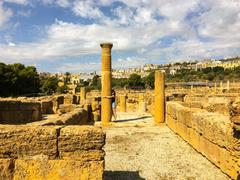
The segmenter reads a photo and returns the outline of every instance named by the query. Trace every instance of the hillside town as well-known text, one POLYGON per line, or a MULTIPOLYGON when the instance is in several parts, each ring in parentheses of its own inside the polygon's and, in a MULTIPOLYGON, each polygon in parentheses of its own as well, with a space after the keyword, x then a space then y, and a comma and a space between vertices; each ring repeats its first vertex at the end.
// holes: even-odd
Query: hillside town
MULTIPOLYGON (((145 64, 145 65, 133 68, 123 69, 113 69, 112 72, 112 77, 118 79, 125 78, 129 78, 131 74, 137 74, 141 76, 141 77, 145 77, 152 71, 157 70, 161 70, 167 72, 172 75, 174 76, 178 71, 183 69, 190 70, 194 70, 196 71, 201 70, 205 68, 222 67, 225 69, 232 69, 236 67, 240 66, 240 57, 236 57, 232 58, 228 58, 220 60, 216 60, 212 59, 200 61, 184 61, 166 64, 145 64)), ((101 76, 101 74, 98 74, 95 70, 94 72, 88 73, 83 72, 77 73, 69 73, 69 83, 72 84, 80 84, 81 82, 90 80, 96 75, 101 76)), ((56 77, 60 80, 64 81, 65 76, 66 78, 66 73, 54 73, 54 74, 46 72, 42 72, 41 71, 40 76, 51 77, 56 77)))

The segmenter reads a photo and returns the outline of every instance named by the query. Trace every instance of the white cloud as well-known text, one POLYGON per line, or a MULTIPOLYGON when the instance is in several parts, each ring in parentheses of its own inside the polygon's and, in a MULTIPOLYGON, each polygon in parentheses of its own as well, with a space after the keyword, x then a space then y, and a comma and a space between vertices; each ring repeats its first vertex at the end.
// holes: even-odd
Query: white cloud
POLYGON ((29 3, 29 0, 2 0, 5 2, 18 4, 23 5, 25 5, 29 3))
POLYGON ((13 13, 11 10, 12 9, 6 8, 4 7, 2 2, 0 2, 0 28, 6 23, 8 22, 11 17, 12 17, 13 13))
POLYGON ((101 64, 100 62, 96 63, 92 62, 94 63, 64 63, 55 69, 55 72, 63 72, 61 73, 66 72, 93 72, 94 70, 96 71, 100 71, 101 69, 101 64))
MULTIPOLYGON (((204 1, 196 0, 188 0, 184 1, 180 0, 148 0, 121 0, 124 4, 110 9, 115 17, 109 17, 101 11, 102 6, 105 8, 115 1, 111 0, 103 0, 95 1, 91 0, 85 1, 71 0, 38 0, 46 4, 56 5, 67 8, 82 18, 91 19, 92 24, 88 25, 57 21, 47 28, 46 37, 36 42, 18 44, 14 46, 4 45, 0 45, 0 59, 4 59, 7 61, 23 60, 25 62, 40 61, 46 59, 52 59, 62 57, 89 55, 101 52, 99 43, 103 41, 109 41, 114 42, 113 51, 126 52, 134 53, 133 57, 126 59, 119 57, 116 68, 130 64, 137 65, 153 60, 163 60, 205 58, 216 56, 230 56, 239 55, 240 49, 240 35, 239 31, 240 27, 240 2, 233 0, 226 2, 222 0, 208 0, 204 1), (160 38, 172 37, 173 42, 166 46, 164 45, 165 41, 160 38)), ((6 23, 13 14, 11 10, 4 8, 1 2, 0 7, 0 25, 6 23)), ((64 64, 70 69, 85 67, 86 70, 91 65, 78 63, 78 65, 64 64)), ((12 39, 8 43, 14 43, 12 39)))
POLYGON ((65 8, 70 6, 72 4, 67 0, 57 0, 56 3, 60 6, 65 8))
POLYGON ((100 9, 99 8, 95 6, 95 5, 90 2, 92 1, 75 1, 74 5, 73 6, 73 11, 76 15, 86 18, 95 19, 100 18, 104 16, 100 9))

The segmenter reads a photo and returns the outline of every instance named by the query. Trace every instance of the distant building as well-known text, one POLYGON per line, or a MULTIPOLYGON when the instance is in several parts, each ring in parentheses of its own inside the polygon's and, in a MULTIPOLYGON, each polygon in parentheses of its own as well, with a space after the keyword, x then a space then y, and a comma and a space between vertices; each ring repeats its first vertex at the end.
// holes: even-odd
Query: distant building
POLYGON ((173 76, 178 72, 174 69, 171 69, 170 71, 170 75, 174 75, 173 76))

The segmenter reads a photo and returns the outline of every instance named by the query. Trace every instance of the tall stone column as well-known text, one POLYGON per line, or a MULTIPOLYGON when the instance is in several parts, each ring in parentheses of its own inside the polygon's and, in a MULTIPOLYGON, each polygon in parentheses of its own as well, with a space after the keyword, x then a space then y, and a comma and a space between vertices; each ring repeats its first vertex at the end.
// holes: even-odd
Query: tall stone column
POLYGON ((154 117, 155 119, 155 123, 157 123, 157 124, 165 122, 165 77, 164 73, 160 71, 156 71, 155 74, 155 84, 154 82, 155 87, 154 91, 155 97, 155 113, 154 117))
POLYGON ((121 95, 120 98, 120 112, 126 112, 126 95, 121 95))
POLYGON ((112 43, 101 43, 100 45, 102 49, 102 73, 101 82, 102 86, 101 99, 101 117, 102 125, 108 125, 108 124, 111 120, 112 115, 111 98, 111 90, 112 86, 111 75, 111 49, 113 45, 112 43))
POLYGON ((85 87, 81 87, 80 90, 80 100, 81 104, 84 104, 86 100, 86 88, 85 87))

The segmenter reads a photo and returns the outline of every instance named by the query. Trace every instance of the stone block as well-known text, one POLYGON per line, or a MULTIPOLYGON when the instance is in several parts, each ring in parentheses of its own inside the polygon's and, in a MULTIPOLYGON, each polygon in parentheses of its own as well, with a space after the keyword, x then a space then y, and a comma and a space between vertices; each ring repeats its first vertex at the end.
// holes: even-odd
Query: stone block
POLYGON ((78 106, 74 104, 61 104, 59 107, 59 111, 62 113, 67 113, 72 111, 78 106))
POLYGON ((189 102, 188 105, 190 108, 197 108, 202 109, 203 107, 203 106, 202 102, 189 102))
POLYGON ((178 121, 189 127, 192 127, 192 114, 196 112, 206 112, 206 110, 203 110, 195 108, 189 108, 185 107, 183 108, 176 112, 178 113, 176 113, 177 119, 178 121))
POLYGON ((221 170, 227 174, 233 179, 237 179, 237 178, 239 175, 240 167, 239 169, 238 163, 239 159, 236 160, 226 149, 222 148, 220 150, 220 157, 219 162, 220 160, 220 166, 221 170))
POLYGON ((50 180, 54 179, 55 180, 73 180, 71 179, 78 180, 92 180, 103 179, 104 165, 104 161, 93 161, 71 160, 23 160, 17 159, 15 163, 15 168, 14 179, 17 180, 23 180, 21 179, 30 180, 34 179, 41 180, 50 180))
POLYGON ((105 152, 102 150, 83 150, 79 151, 67 152, 62 152, 61 154, 61 158, 64 159, 75 159, 85 161, 99 161, 104 160, 105 152))
POLYGON ((60 135, 58 141, 59 145, 58 146, 59 154, 61 158, 66 156, 70 153, 77 153, 82 151, 91 150, 101 150, 105 143, 105 134, 102 130, 101 128, 92 126, 68 126, 61 129, 60 135))
POLYGON ((0 159, 0 179, 3 180, 9 180, 13 179, 14 167, 14 159, 0 159))
POLYGON ((57 113, 58 108, 59 110, 59 105, 64 103, 64 97, 62 96, 55 96, 52 101, 53 103, 53 112, 56 113, 57 113))
POLYGON ((54 113, 53 110, 53 102, 48 100, 43 100, 45 101, 41 101, 41 110, 42 114, 53 114, 54 113))
POLYGON ((203 154, 212 162, 216 165, 219 166, 220 164, 220 150, 221 148, 217 145, 209 141, 209 140, 202 136, 200 136, 199 151, 203 154))
POLYGON ((177 119, 177 112, 181 109, 182 109, 186 108, 177 102, 167 102, 166 105, 166 113, 170 115, 172 118, 177 119))
POLYGON ((226 147, 230 146, 233 140, 233 131, 231 122, 229 119, 229 117, 221 114, 213 113, 195 112, 197 113, 193 113, 192 118, 192 126, 198 133, 203 135, 206 138, 212 142, 219 145, 219 146, 226 147))
POLYGON ((26 124, 24 123, 32 122, 32 111, 22 111, 16 110, 18 111, 11 110, 13 111, 4 111, 0 114, 2 114, 2 119, 1 123, 4 124, 26 124))
POLYGON ((42 115, 41 111, 34 111, 32 112, 32 116, 31 120, 34 121, 40 121, 42 119, 42 115))
POLYGON ((77 104, 77 99, 76 95, 74 95, 68 94, 64 96, 64 104, 77 104))
POLYGON ((41 111, 41 104, 38 102, 21 102, 20 105, 20 111, 29 111, 27 110, 31 111, 35 110, 36 111, 41 111))
POLYGON ((65 115, 60 119, 63 123, 63 124, 68 125, 83 125, 88 123, 89 121, 88 112, 85 110, 81 108, 79 108, 75 109, 76 110, 70 112, 65 115))
POLYGON ((18 111, 20 108, 20 103, 22 102, 18 101, 2 101, 1 99, 0 104, 0 110, 3 111, 10 111, 8 110, 13 111, 18 111))
POLYGON ((189 131, 189 144, 190 144, 198 151, 200 151, 199 147, 200 145, 199 146, 200 142, 200 134, 195 131, 194 129, 190 128, 189 131))
POLYGON ((190 137, 189 130, 189 128, 180 122, 178 122, 177 125, 177 129, 178 133, 184 140, 188 142, 190 137))
POLYGON ((1 143, 0 150, 0 158, 25 158, 25 157, 37 155, 42 154, 46 155, 51 159, 52 159, 56 158, 57 154, 57 133, 58 127, 33 127, 25 125, 26 126, 8 125, 1 125, 0 128, 0 139, 1 143))
POLYGON ((170 129, 176 133, 176 125, 177 121, 172 118, 169 114, 166 114, 166 122, 168 126, 169 128, 170 126, 170 129))

